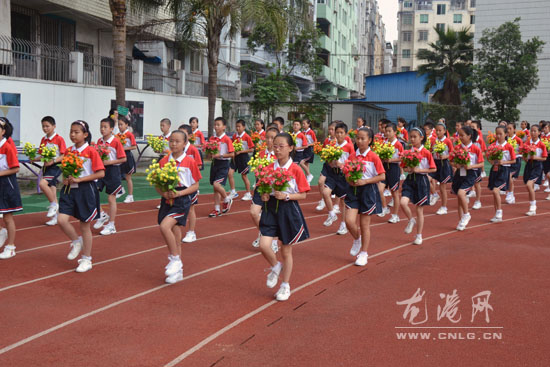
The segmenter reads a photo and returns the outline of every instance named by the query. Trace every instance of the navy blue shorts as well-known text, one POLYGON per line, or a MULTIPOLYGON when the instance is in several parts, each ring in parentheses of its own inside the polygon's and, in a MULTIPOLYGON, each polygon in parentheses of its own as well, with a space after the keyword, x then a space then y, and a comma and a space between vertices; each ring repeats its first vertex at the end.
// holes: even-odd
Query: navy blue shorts
POLYGON ((202 164, 203 163, 201 167, 200 168, 201 171, 204 170, 204 162, 203 153, 202 149, 196 148, 198 149, 201 160, 202 164))
POLYGON ((199 190, 189 195, 191 203, 191 205, 195 205, 199 203, 199 195, 200 191, 199 190))
POLYGON ((10 213, 19 211, 23 210, 19 188, 16 176, 16 174, 5 176, 0 176, 0 214, 10 213))
POLYGON ((482 175, 481 177, 482 170, 480 169, 474 169, 475 175, 476 175, 475 179, 475 183, 478 183, 482 181, 482 175))
POLYGON ((452 181, 452 168, 448 160, 448 159, 443 160, 439 159, 435 159, 434 161, 436 165, 437 171, 428 175, 440 183, 447 183, 452 181))
POLYGON ((322 166, 321 175, 326 177, 328 175, 328 171, 332 169, 331 168, 328 164, 328 163, 324 162, 322 166))
POLYGON ((401 169, 399 163, 384 163, 384 167, 386 171, 386 179, 383 181, 388 188, 393 192, 398 191, 399 189, 400 183, 401 169))
POLYGON ((498 166, 498 170, 496 172, 492 167, 489 176, 489 182, 488 187, 491 191, 495 188, 499 188, 501 190, 508 190, 509 181, 510 177, 510 167, 506 166, 498 166))
POLYGON ((309 147, 303 150, 303 159, 304 159, 306 163, 314 163, 314 157, 315 155, 313 151, 313 147, 309 147))
POLYGON ((550 154, 547 159, 543 162, 543 172, 545 175, 549 173, 550 171, 550 154))
POLYGON ((42 178, 46 180, 48 182, 48 186, 56 186, 58 182, 58 177, 62 174, 61 170, 57 164, 52 164, 54 165, 48 166, 43 168, 43 173, 42 178))
POLYGON ((514 178, 518 178, 521 170, 522 160, 521 156, 517 158, 516 159, 516 163, 511 166, 512 177, 514 178))
POLYGON ((216 182, 224 186, 226 182, 228 176, 228 172, 230 167, 230 160, 214 159, 211 164, 210 173, 210 184, 212 185, 216 182))
POLYGON ((121 164, 120 168, 122 176, 123 175, 131 175, 135 173, 136 171, 136 165, 132 150, 128 150, 127 149, 126 154, 127 161, 121 164))
POLYGON ((357 209, 360 213, 370 215, 382 213, 382 206, 380 194, 377 184, 368 184, 361 186, 349 186, 346 194, 345 201, 346 207, 352 209, 357 209))
POLYGON ((460 169, 457 169, 454 176, 452 185, 451 190, 452 193, 457 194, 459 190, 464 190, 467 192, 471 190, 474 186, 477 175, 475 171, 471 169, 466 171, 466 176, 460 176, 460 169))
POLYGON ((299 150, 301 151, 297 151, 293 152, 295 153, 293 158, 293 162, 299 164, 304 158, 303 150, 299 150))
POLYGON ((271 237, 278 237, 281 242, 285 245, 291 245, 306 240, 309 236, 308 228, 298 202, 293 200, 289 201, 277 200, 272 195, 266 205, 262 205, 262 211, 259 225, 262 236, 271 237))
POLYGON ((541 185, 543 180, 543 162, 530 160, 526 163, 523 176, 523 180, 525 184, 529 181, 534 181, 535 184, 541 185))
MULTIPOLYGON (((190 195, 185 195, 173 199, 173 204, 171 205, 168 204, 166 199, 164 198, 161 199, 161 206, 158 213, 158 224, 160 225, 163 219, 167 216, 174 218, 179 226, 185 226, 188 214, 191 207, 191 200, 190 195)), ((178 188, 177 191, 183 190, 186 188, 178 188)))
POLYGON ((347 191, 349 185, 346 180, 340 169, 329 167, 328 170, 325 182, 325 186, 331 189, 332 193, 341 198, 345 198, 347 191))
POLYGON ((90 222, 95 219, 99 218, 100 206, 99 193, 97 189, 96 183, 95 181, 79 183, 77 187, 70 188, 69 186, 63 186, 60 192, 59 199, 59 213, 69 215, 77 219, 82 222, 90 222))
POLYGON ((106 194, 111 195, 115 195, 122 190, 121 181, 120 166, 116 165, 109 165, 105 167, 105 176, 97 182, 97 187, 100 192, 105 188, 106 194))
POLYGON ((261 200, 261 196, 256 188, 254 190, 252 201, 255 204, 260 206, 263 205, 263 201, 261 200))
POLYGON ((401 196, 409 198, 412 203, 418 206, 422 206, 429 205, 430 199, 430 185, 429 180, 427 175, 414 173, 409 173, 403 183, 401 196))
POLYGON ((248 163, 250 159, 250 157, 248 153, 243 153, 238 155, 233 159, 232 159, 230 164, 230 168, 237 172, 242 174, 246 174, 249 172, 249 168, 248 163))

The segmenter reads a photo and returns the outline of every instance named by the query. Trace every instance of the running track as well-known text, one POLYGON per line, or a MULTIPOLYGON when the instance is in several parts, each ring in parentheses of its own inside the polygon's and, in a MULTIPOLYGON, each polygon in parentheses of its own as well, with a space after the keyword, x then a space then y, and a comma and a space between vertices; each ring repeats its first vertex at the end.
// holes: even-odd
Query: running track
POLYGON ((482 210, 472 212, 472 219, 466 232, 457 232, 456 199, 451 196, 448 216, 433 215, 438 206, 426 208, 426 221, 423 246, 410 245, 415 236, 402 233, 407 221, 389 225, 386 218, 373 217, 369 264, 364 268, 355 267, 349 252, 351 236, 335 236, 338 223, 329 228, 322 226, 327 214, 314 211, 319 195, 313 191, 302 205, 312 237, 294 248, 295 266, 291 282, 293 294, 288 302, 273 302, 273 291, 265 287, 265 260, 250 244, 257 234, 248 214, 249 203, 237 200, 230 213, 219 218, 205 218, 212 206, 212 195, 202 195, 198 208, 198 242, 183 245, 184 281, 170 286, 163 284, 167 253, 156 224, 156 200, 119 205, 118 233, 108 237, 94 236, 94 269, 84 274, 74 273, 75 262, 67 261, 68 242, 59 229, 43 226, 44 212, 17 216, 17 257, 0 262, 0 366, 350 366, 411 364, 416 365, 512 365, 547 366, 549 344, 544 336, 549 325, 546 306, 550 300, 549 239, 550 202, 544 200, 545 194, 537 192, 538 216, 525 217, 528 206, 526 193, 518 190, 516 205, 504 205, 504 223, 490 224, 488 220, 493 216, 492 198, 485 189, 482 210), (418 287, 424 290, 429 319, 423 326, 440 329, 395 329, 412 325, 403 318, 404 307, 395 303, 411 297, 418 287), (455 288, 460 298, 457 325, 445 318, 437 321, 437 305, 443 305, 438 293, 450 294, 455 288), (489 324, 480 313, 471 323, 471 296, 483 290, 491 290, 489 324), (456 336, 477 333, 474 340, 434 340, 431 335, 450 331, 456 336), (429 340, 397 340, 396 332, 431 332, 429 340), (486 331, 501 333, 501 340, 477 340, 483 330, 471 327, 492 327, 486 331), (467 329, 441 329, 456 325, 467 329))

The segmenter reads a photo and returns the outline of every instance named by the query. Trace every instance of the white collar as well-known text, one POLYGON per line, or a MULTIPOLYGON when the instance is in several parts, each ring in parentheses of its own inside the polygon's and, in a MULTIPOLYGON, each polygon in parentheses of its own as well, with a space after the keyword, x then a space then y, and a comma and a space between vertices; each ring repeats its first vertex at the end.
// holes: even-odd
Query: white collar
POLYGON ((181 156, 177 158, 177 159, 173 157, 172 152, 170 155, 168 159, 168 162, 173 159, 179 163, 181 163, 184 158, 185 158, 186 154, 185 151, 181 156))
POLYGON ((440 142, 444 142, 446 138, 446 136, 444 136, 443 139, 435 138, 438 139, 436 140, 440 142))
POLYGON ((246 132, 247 131, 243 131, 240 135, 238 133, 236 134, 239 139, 243 139, 242 138, 246 132))
POLYGON ((357 149, 356 154, 356 155, 366 157, 367 155, 370 151, 371 150, 369 146, 366 151, 364 153, 360 153, 360 149, 357 149))
POLYGON ((274 152, 272 151, 270 152, 266 147, 265 152, 266 156, 274 156, 274 152))
POLYGON ((398 139, 396 138, 393 139, 395 140, 389 143, 393 146, 398 142, 398 139))
POLYGON ((412 147, 412 149, 418 151, 416 152, 421 152, 422 150, 423 148, 424 150, 424 145, 421 145, 420 148, 416 148, 412 147))
POLYGON ((467 146, 462 143, 460 144, 465 148, 470 148, 473 144, 471 141, 467 146))
POLYGON ((200 129, 196 128, 198 129, 192 130, 193 135, 195 133, 200 129))
POLYGON ((7 139, 6 138, 2 138, 4 139, 0 140, 0 148, 6 143, 7 139))
POLYGON ((256 133, 261 134, 264 132, 264 129, 262 129, 258 132, 256 133))
POLYGON ((55 131, 51 137, 48 137, 46 134, 45 139, 51 141, 57 134, 55 131))
POLYGON ((342 148, 343 147, 347 144, 349 143, 344 139, 343 143, 338 145, 338 147, 342 148))
POLYGON ((308 129, 304 131, 306 133, 312 129, 310 128, 308 128, 308 129))
MULTIPOLYGON (((288 170, 289 168, 293 162, 292 158, 289 157, 289 158, 285 165, 283 166, 282 167, 283 168, 288 170)), ((277 159, 274 164, 274 169, 277 169, 281 167, 279 163, 277 159)))
POLYGON ((76 148, 75 144, 74 146, 73 144, 72 150, 75 150, 79 152, 79 153, 83 153, 81 152, 86 149, 89 145, 86 141, 80 148, 76 148))
POLYGON ((170 130, 169 133, 166 135, 163 134, 163 137, 166 139, 170 137, 172 133, 170 130))
POLYGON ((122 132, 121 133, 121 134, 125 134, 130 131, 129 130, 128 128, 122 132))
POLYGON ((103 142, 108 143, 110 144, 113 140, 114 139, 114 135, 112 133, 111 136, 108 140, 105 140, 102 136, 101 139, 103 142))
POLYGON ((538 140, 534 142, 531 138, 530 141, 530 143, 535 145, 539 143, 540 139, 536 139, 538 140))
POLYGON ((511 139, 515 139, 516 138, 516 134, 514 134, 513 137, 509 138, 511 139))
POLYGON ((221 139, 226 135, 225 132, 224 133, 223 132, 221 136, 217 136, 217 135, 215 136, 219 139, 221 139))
POLYGON ((184 149, 184 153, 186 153, 191 144, 190 143, 189 141, 188 141, 184 149))
POLYGON ((506 139, 501 145, 497 140, 496 144, 502 147, 504 147, 508 142, 506 139))

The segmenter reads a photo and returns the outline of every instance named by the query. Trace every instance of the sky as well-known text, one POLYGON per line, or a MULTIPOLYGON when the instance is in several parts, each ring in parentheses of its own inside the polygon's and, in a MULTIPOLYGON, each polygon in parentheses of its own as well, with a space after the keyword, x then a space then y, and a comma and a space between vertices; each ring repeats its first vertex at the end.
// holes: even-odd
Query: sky
POLYGON ((398 0, 378 0, 379 8, 380 12, 382 15, 382 19, 385 24, 386 30, 386 42, 391 42, 398 38, 397 31, 397 20, 398 4, 398 0))

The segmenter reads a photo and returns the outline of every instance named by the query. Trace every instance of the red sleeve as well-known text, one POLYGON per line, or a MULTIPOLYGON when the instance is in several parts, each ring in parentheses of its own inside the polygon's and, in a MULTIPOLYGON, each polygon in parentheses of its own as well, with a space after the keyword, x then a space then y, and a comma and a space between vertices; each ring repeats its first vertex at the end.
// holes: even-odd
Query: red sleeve
POLYGON ((198 166, 202 166, 203 164, 200 154, 197 148, 192 145, 189 146, 193 148, 193 150, 192 148, 194 158, 197 165, 198 166))
POLYGON ((92 163, 92 170, 95 172, 102 170, 105 170, 105 168, 102 160, 98 153, 94 148, 90 147, 88 147, 88 155, 92 163))
POLYGON ((121 159, 126 157, 126 154, 123 146, 119 139, 116 138, 112 140, 115 142, 115 147, 117 159, 121 159))
POLYGON ((230 153, 234 152, 234 148, 231 140, 227 135, 223 138, 223 142, 227 144, 228 149, 228 153, 230 153))
POLYGON ((195 182, 199 182, 201 180, 202 176, 198 167, 196 163, 196 160, 191 159, 191 157, 189 157, 189 164, 188 165, 191 171, 192 176, 195 182))
POLYGON ((402 144, 398 141, 397 141, 394 146, 398 151, 400 153, 402 153, 404 149, 402 144))
POLYGON ((296 163, 292 163, 290 172, 294 178, 297 184, 299 192, 301 193, 310 191, 310 186, 308 182, 302 169, 297 166, 296 163))
POLYGON ((453 144, 451 140, 448 138, 444 140, 444 142, 447 146, 450 154, 451 151, 452 153, 453 148, 453 144))
MULTIPOLYGON (((350 137, 346 135, 345 140, 349 143, 353 145, 353 143, 350 137)), ((327 139, 324 141, 328 141, 328 137, 327 139)))
POLYGON ((162 168, 168 161, 169 157, 169 155, 165 155, 159 162, 159 166, 162 168))
POLYGON ((266 132, 264 131, 263 130, 261 134, 260 132, 260 137, 262 140, 266 140, 265 139, 266 132))
POLYGON ((231 137, 232 142, 235 142, 236 141, 238 137, 236 133, 232 136, 232 139, 231 137))
POLYGON ((483 155, 481 150, 477 147, 476 146, 477 150, 476 148, 476 152, 478 159, 478 163, 483 163, 484 161, 483 155))
POLYGON ((482 137, 481 140, 481 144, 480 142, 482 152, 485 152, 487 149, 485 142, 482 137))
POLYGON ((204 145, 206 141, 203 133, 199 130, 196 135, 197 136, 199 137, 201 144, 202 145, 204 145))
POLYGON ((433 149, 435 145, 436 141, 436 138, 435 137, 431 137, 429 138, 430 142, 430 146, 432 150, 433 149))
POLYGON ((13 145, 7 144, 7 142, 3 144, 6 148, 6 158, 8 166, 10 169, 15 168, 20 166, 19 163, 17 155, 17 150, 13 145))
POLYGON ((548 154, 546 147, 544 143, 541 143, 543 142, 539 140, 539 146, 540 146, 542 150, 542 153, 541 157, 545 158, 549 155, 548 154))
POLYGON ((516 160, 516 155, 515 150, 511 144, 507 143, 506 146, 507 150, 509 151, 511 160, 516 160))
POLYGON ((330 142, 329 138, 326 138, 323 144, 325 146, 329 144, 330 142))
POLYGON ((428 160, 430 169, 436 168, 435 161, 434 161, 432 153, 426 150, 426 157, 428 160))
POLYGON ((372 153, 371 156, 373 162, 378 175, 386 172, 383 166, 382 162, 378 156, 378 155, 371 151, 370 153, 372 153))
POLYGON ((255 147, 254 143, 251 138, 248 134, 245 134, 244 137, 247 143, 249 149, 251 149, 255 147))
POLYGON ((348 159, 351 160, 355 159, 356 156, 354 148, 352 144, 348 143, 344 146, 345 151, 349 154, 349 155, 348 159))
POLYGON ((408 132, 404 127, 403 132, 403 136, 405 141, 407 142, 409 138, 408 136, 408 132))
POLYGON ((316 135, 313 129, 312 130, 311 128, 309 132, 313 139, 313 142, 316 142, 317 140, 316 135))

